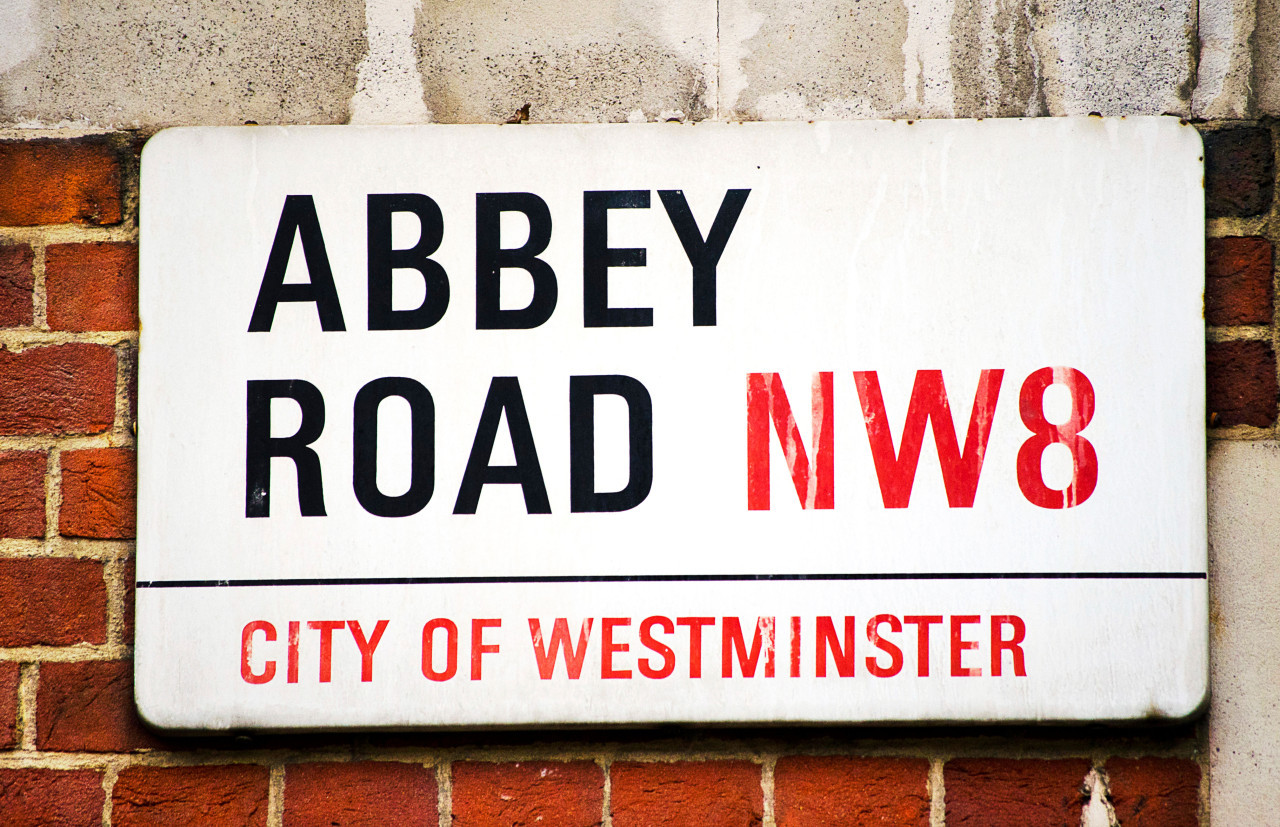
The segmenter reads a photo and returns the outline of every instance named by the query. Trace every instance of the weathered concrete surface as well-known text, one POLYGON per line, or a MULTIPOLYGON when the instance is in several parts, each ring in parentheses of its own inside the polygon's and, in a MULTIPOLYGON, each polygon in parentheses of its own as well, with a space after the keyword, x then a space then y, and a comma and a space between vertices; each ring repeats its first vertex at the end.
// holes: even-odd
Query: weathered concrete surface
POLYGON ((0 18, 4 25, 0 27, 0 73, 6 72, 38 51, 40 44, 39 31, 35 3, 31 0, 4 0, 0 5, 0 18))
POLYGON ((969 6, 961 4, 954 17, 952 46, 956 75, 970 80, 957 86, 957 111, 969 116, 992 117, 1036 116, 1047 114, 1042 61, 1031 39, 1034 21, 1029 0, 982 0, 969 6))
POLYGON ((1045 113, 1039 57, 1032 48, 1030 0, 981 0, 970 4, 948 0, 860 0, 852 4, 827 0, 797 4, 773 0, 731 0, 721 5, 722 91, 729 117, 753 119, 810 119, 864 117, 956 117, 1025 116, 1045 113))
POLYGON ((902 111, 906 65, 903 46, 908 34, 908 10, 901 0, 860 0, 856 3, 816 2, 795 3, 790 0, 728 0, 721 5, 721 44, 722 100, 727 116, 755 120, 874 117, 902 111))
POLYGON ((1195 116, 1206 118, 1243 118, 1251 115, 1253 55, 1250 44, 1255 24, 1255 0, 1199 0, 1199 28, 1200 50, 1196 87, 1192 97, 1192 111, 1195 116))
POLYGON ((1253 45, 1254 71, 1256 102, 1260 114, 1280 115, 1280 0, 1257 0, 1256 17, 1253 45))
POLYGON ((1231 442, 1212 445, 1209 462, 1209 513, 1211 613, 1210 809, 1215 825, 1272 824, 1280 810, 1280 507, 1280 444, 1273 442, 1231 442))
POLYGON ((0 76, 0 121, 7 124, 76 122, 115 127, 203 124, 345 122, 355 86, 355 66, 365 54, 365 8, 362 0, 193 0, 181 3, 155 3, 132 0, 4 0, 25 23, 25 35, 0 39, 0 67, 14 64, 0 76))
POLYGON ((510 3, 497 0, 424 0, 416 33, 428 108, 440 122, 502 122, 528 104, 528 120, 542 122, 611 122, 641 119, 700 119, 713 116, 716 109, 716 0, 665 3, 660 0, 603 0, 571 4, 510 3))
POLYGON ((948 0, 859 0, 853 4, 824 0, 796 4, 770 0, 728 0, 721 5, 722 95, 729 117, 760 118, 1035 116, 1045 114, 1190 114, 1195 75, 1196 0, 978 0, 969 4, 948 0))
POLYGON ((410 124, 430 121, 433 117, 424 102, 425 93, 417 64, 417 49, 413 39, 420 2, 416 0, 367 0, 365 9, 367 53, 357 68, 357 88, 351 102, 351 123, 410 124))
POLYGON ((155 127, 174 124, 350 122, 494 122, 513 118, 528 104, 532 121, 582 122, 677 118, 782 119, 1176 113, 1247 118, 1255 99, 1265 111, 1280 112, 1280 0, 1258 0, 1255 28, 1254 0, 1204 0, 1199 44, 1196 0, 694 0, 600 0, 588 3, 538 3, 501 0, 204 0, 167 5, 138 0, 0 0, 0 125, 73 123, 109 127, 155 127))
POLYGON ((1035 17, 1033 40, 1045 78, 1045 95, 1050 115, 1099 113, 1105 115, 1162 114, 1190 114, 1191 95, 1195 79, 1196 1, 1192 0, 1049 0, 1039 3, 1040 13, 1035 17))

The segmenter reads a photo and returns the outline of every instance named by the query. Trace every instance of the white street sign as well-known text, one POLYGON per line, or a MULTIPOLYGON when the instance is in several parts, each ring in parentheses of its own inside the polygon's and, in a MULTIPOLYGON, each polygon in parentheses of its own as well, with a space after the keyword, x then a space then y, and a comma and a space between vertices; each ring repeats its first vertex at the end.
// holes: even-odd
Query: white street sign
POLYGON ((571 126, 270 127, 170 129, 148 142, 142 166, 137 702, 147 721, 175 730, 712 722, 1112 720, 1188 716, 1204 701, 1207 674, 1202 149, 1195 129, 1166 118, 987 121, 571 126))

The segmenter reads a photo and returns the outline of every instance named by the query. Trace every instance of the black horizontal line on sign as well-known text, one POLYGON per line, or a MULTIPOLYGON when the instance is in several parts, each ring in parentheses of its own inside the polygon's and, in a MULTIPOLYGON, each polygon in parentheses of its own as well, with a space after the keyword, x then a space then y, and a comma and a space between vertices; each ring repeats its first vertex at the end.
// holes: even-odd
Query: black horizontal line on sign
POLYGON ((283 578, 208 580, 154 580, 137 582, 138 589, 305 586, 506 584, 571 583, 826 581, 909 581, 956 580, 1206 580, 1206 572, 924 572, 918 573, 713 574, 587 575, 474 576, 283 578))

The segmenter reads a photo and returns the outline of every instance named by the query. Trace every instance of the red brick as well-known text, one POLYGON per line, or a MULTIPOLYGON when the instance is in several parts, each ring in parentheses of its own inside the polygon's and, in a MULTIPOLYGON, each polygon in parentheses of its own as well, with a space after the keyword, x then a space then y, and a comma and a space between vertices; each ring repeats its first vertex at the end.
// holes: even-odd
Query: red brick
POLYGON ((15 662, 0 662, 0 749, 9 749, 17 745, 17 695, 20 678, 20 665, 15 662))
POLYGON ((130 330, 138 328, 138 252, 136 244, 123 242, 94 242, 94 243, 50 245, 46 250, 45 280, 47 295, 47 318, 51 329, 78 332, 104 330, 130 330))
POLYGON ((706 761, 702 762, 653 763, 620 762, 613 764, 610 771, 612 821, 615 827, 651 827, 655 825, 700 825, 704 827, 732 827, 761 824, 763 815, 763 793, 761 785, 761 768, 753 763, 742 761, 706 761))
POLYGON ((929 763, 922 759, 815 757, 794 756, 780 759, 775 767, 775 818, 779 827, 809 827, 879 825, 886 827, 929 827, 931 800, 928 785, 929 763))
POLYGON ((253 765, 228 765, 222 766, 170 767, 131 767, 121 771, 112 794, 114 827, 133 827, 140 824, 161 827, 244 827, 266 825, 269 772, 266 767, 253 765))
POLYGON ((1207 240, 1205 309, 1206 321, 1212 325, 1269 324, 1273 321, 1273 250, 1270 240, 1258 237, 1227 237, 1207 240))
POLYGON ((15 538, 42 538, 45 533, 45 502, 44 479, 47 468, 47 456, 42 452, 0 452, 0 537, 15 538))
POLYGON ((1260 215, 1269 209, 1273 191, 1274 163, 1270 130, 1264 127, 1237 127, 1210 132, 1204 135, 1206 212, 1209 217, 1260 215))
POLYGON ((75 343, 57 346, 29 348, 21 352, 0 351, 0 434, 11 435, 77 433, 99 433, 111 428, 115 412, 116 360, 114 352, 107 346, 75 343))
POLYGON ((0 226, 29 226, 58 224, 107 225, 119 223, 122 217, 121 168, 119 158, 109 139, 97 137, 68 140, 40 140, 0 142, 0 226))
POLYGON ((1110 795, 1119 823, 1124 827, 1197 827, 1199 823, 1199 804, 1200 768, 1195 762, 1183 759, 1145 758, 1141 759, 1108 759, 1106 766, 1110 795))
POLYGON ((1277 383, 1275 354, 1269 344, 1256 341, 1230 341, 1208 344, 1206 353, 1207 373, 1207 408, 1208 422, 1211 427, 1227 427, 1237 425, 1268 427, 1275 421, 1277 402, 1280 392, 1277 383))
POLYGON ((63 536, 105 539, 126 539, 134 537, 136 530, 136 458, 134 450, 106 448, 65 452, 61 454, 62 484, 63 501, 59 515, 59 531, 63 536))
POLYGON ((555 824, 564 827, 594 827, 602 823, 604 777, 601 768, 592 762, 534 762, 500 763, 465 762, 455 763, 452 770, 452 810, 454 827, 520 827, 555 824))
POLYGON ((0 327, 13 327, 33 324, 33 293, 34 283, 33 270, 34 254, 28 245, 0 245, 0 327))
POLYGON ((104 643, 106 638, 106 592, 101 561, 58 558, 0 558, 0 606, 4 606, 4 620, 0 624, 0 646, 65 645, 83 642, 104 643))
POLYGON ((319 763, 295 765, 287 768, 285 782, 284 823, 287 827, 366 827, 436 825, 438 821, 438 801, 434 770, 415 764, 384 761, 365 761, 353 763, 319 763))
POLYGON ((74 752, 120 752, 159 747, 164 744, 144 728, 137 716, 133 698, 133 677, 131 661, 45 662, 40 668, 37 696, 37 747, 43 750, 74 752))
POLYGON ((101 775, 97 772, 85 770, 0 769, 0 814, 6 827, 78 827, 101 824, 104 797, 101 775))
POLYGON ((944 765, 944 783, 946 794, 946 822, 948 826, 973 825, 977 827, 1078 827, 1087 798, 1081 786, 1091 767, 1087 760, 983 759, 955 759, 944 765))

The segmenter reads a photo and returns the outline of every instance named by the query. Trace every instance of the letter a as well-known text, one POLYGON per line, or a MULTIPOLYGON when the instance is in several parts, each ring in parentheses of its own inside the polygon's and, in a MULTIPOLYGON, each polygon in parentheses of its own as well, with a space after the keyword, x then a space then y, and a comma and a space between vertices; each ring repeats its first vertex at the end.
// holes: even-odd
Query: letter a
POLYGON ((315 302, 323 331, 345 331, 345 325, 313 198, 309 195, 287 195, 249 325, 248 332, 267 332, 271 329, 277 305, 281 302, 315 302), (284 280, 295 235, 300 235, 310 281, 306 283, 285 284, 284 280))

